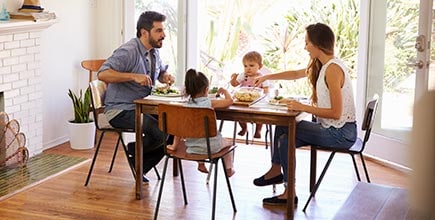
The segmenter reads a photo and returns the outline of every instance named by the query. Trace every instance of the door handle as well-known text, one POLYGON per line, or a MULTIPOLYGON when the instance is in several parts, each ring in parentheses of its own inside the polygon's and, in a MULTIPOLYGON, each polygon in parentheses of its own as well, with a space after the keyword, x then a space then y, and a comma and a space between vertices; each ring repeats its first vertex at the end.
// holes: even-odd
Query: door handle
POLYGON ((424 67, 424 62, 421 60, 420 60, 415 63, 411 63, 407 64, 408 67, 412 67, 416 68, 421 69, 424 67))

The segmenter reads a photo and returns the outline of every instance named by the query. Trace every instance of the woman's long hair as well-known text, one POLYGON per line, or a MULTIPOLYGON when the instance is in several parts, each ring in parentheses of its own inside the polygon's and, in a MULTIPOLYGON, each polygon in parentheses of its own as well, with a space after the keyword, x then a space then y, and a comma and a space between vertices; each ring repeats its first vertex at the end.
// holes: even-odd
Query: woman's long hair
MULTIPOLYGON (((306 31, 308 39, 313 45, 328 55, 333 55, 334 51, 335 37, 333 32, 330 27, 324 24, 320 23, 315 23, 317 24, 312 24, 306 27, 306 31)), ((311 100, 313 105, 317 105, 317 93, 316 86, 320 71, 322 67, 322 64, 318 58, 313 58, 315 59, 310 59, 307 69, 307 77, 311 87, 312 91, 311 100)))

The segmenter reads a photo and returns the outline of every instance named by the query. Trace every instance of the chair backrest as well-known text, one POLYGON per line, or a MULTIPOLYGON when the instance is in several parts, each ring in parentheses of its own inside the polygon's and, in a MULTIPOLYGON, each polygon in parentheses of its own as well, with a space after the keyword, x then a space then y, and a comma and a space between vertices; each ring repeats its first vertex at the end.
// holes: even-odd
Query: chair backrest
POLYGON ((92 60, 84 60, 81 62, 81 66, 85 69, 89 71, 89 81, 90 83, 93 79, 93 72, 97 72, 105 61, 107 61, 104 59, 96 59, 92 60))
POLYGON ((104 114, 104 97, 107 86, 103 81, 98 80, 94 80, 89 83, 89 84, 91 99, 91 105, 93 113, 94 121, 97 127, 97 129, 100 129, 101 125, 100 118, 101 120, 100 114, 104 114))
POLYGON ((365 130, 365 133, 363 143, 365 144, 368 140, 370 136, 371 130, 374 123, 375 116, 377 111, 378 103, 379 98, 377 94, 375 94, 372 99, 368 102, 365 111, 363 121, 361 127, 362 130, 365 130))
POLYGON ((158 108, 159 122, 159 127, 165 134, 169 134, 180 137, 189 138, 206 138, 209 157, 210 157, 210 149, 208 137, 215 137, 218 133, 217 132, 216 118, 215 111, 211 108, 199 108, 183 106, 182 104, 159 104, 158 108))

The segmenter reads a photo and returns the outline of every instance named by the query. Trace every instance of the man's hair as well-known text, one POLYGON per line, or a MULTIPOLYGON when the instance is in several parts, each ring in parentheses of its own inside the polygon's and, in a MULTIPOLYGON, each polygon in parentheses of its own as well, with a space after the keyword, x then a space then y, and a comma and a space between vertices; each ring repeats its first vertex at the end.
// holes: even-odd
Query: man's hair
POLYGON ((166 16, 157 12, 153 11, 144 11, 140 16, 137 22, 137 28, 136 26, 137 31, 136 35, 139 39, 141 36, 141 29, 146 29, 144 30, 150 31, 153 27, 153 22, 163 22, 166 20, 166 16))

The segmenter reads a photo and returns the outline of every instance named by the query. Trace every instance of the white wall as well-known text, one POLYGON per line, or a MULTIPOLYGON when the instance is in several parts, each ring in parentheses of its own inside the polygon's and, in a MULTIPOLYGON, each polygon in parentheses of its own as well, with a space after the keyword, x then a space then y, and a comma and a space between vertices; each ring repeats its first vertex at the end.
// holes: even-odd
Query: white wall
POLYGON ((88 73, 80 67, 80 62, 85 59, 107 57, 119 45, 120 39, 120 30, 118 22, 113 21, 122 21, 119 18, 121 8, 116 6, 121 4, 119 0, 72 0, 68 1, 48 0, 41 0, 41 6, 46 10, 55 12, 58 18, 59 22, 43 32, 41 40, 41 51, 43 90, 43 147, 46 149, 68 141, 66 125, 66 120, 73 118, 72 105, 67 93, 69 87, 75 91, 86 88, 88 84, 88 73), (118 31, 114 32, 118 26, 118 31))

